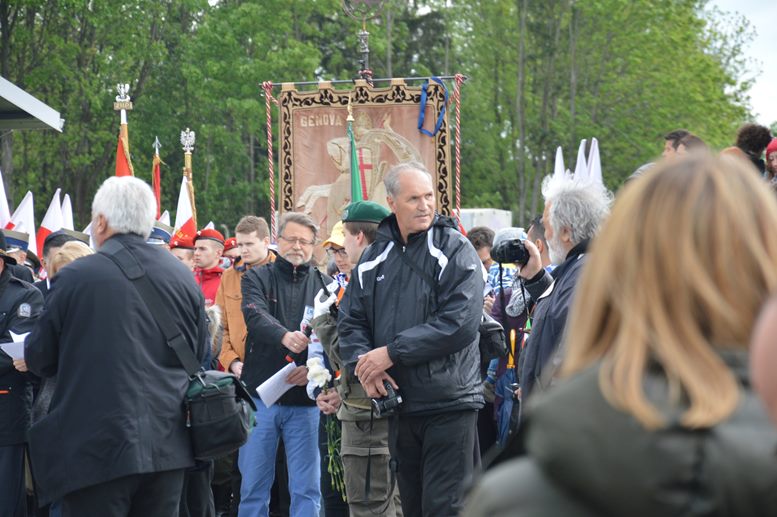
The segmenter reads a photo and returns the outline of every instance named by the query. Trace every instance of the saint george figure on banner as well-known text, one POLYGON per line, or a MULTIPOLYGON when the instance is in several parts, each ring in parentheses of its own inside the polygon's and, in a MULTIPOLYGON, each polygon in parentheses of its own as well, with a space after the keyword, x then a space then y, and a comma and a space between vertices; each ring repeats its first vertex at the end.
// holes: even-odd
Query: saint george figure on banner
MULTIPOLYGON (((355 111, 354 133, 358 162, 364 177, 367 199, 386 205, 386 192, 383 182, 384 175, 392 165, 407 161, 422 161, 421 155, 411 142, 391 128, 391 114, 385 113, 379 127, 373 127, 373 122, 365 110, 355 111)), ((325 227, 329 227, 341 219, 342 212, 351 201, 350 160, 350 144, 347 135, 330 139, 326 144, 327 153, 339 174, 333 183, 308 186, 296 202, 296 207, 307 214, 311 214, 316 201, 322 198, 327 198, 327 219, 325 227)))

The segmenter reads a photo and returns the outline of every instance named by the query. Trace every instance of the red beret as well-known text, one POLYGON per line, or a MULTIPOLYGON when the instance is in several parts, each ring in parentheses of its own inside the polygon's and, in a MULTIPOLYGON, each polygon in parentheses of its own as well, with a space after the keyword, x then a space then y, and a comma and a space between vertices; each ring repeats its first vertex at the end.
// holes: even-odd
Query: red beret
POLYGON ((236 238, 232 237, 231 237, 224 242, 224 251, 227 251, 236 248, 237 246, 236 238))
POLYGON ((194 238, 194 243, 199 239, 209 239, 217 242, 223 245, 225 244, 225 240, 222 234, 218 231, 214 229, 204 229, 197 232, 197 234, 194 238))
POLYGON ((172 238, 169 244, 170 249, 180 248, 181 249, 194 249, 194 243, 192 239, 185 237, 180 238, 172 238))
POLYGON ((777 152, 777 138, 773 138, 766 148, 766 151, 765 156, 768 158, 769 155, 774 152, 777 152))

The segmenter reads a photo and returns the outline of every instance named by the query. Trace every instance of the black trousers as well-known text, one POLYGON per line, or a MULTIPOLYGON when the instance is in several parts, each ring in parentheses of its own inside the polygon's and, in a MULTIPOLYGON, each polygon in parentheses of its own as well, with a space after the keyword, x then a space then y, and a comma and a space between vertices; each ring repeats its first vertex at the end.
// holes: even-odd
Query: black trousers
POLYGON ((211 487, 214 470, 214 460, 196 461, 196 466, 185 471, 179 507, 179 517, 215 517, 214 499, 211 487))
POLYGON ((127 476, 79 490, 66 495, 62 501, 62 517, 177 517, 184 476, 184 469, 177 470, 127 476))
POLYGON ((0 487, 0 516, 17 517, 26 517, 26 497, 24 464, 25 444, 18 445, 0 446, 0 480, 2 480, 2 487, 0 487))
POLYGON ((398 483, 404 517, 457 517, 463 507, 465 490, 470 483, 479 453, 476 436, 477 411, 469 410, 429 415, 410 416, 400 415, 397 425, 396 450, 392 450, 392 456, 398 459, 398 483))

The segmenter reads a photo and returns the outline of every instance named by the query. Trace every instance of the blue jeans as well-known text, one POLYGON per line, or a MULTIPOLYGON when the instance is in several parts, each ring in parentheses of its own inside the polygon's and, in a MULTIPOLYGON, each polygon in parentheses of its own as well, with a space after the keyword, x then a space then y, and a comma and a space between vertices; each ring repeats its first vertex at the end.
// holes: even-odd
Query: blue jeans
POLYGON ((270 490, 274 480, 275 463, 279 437, 283 439, 286 452, 289 475, 289 490, 291 498, 290 517, 309 517, 318 515, 320 508, 320 460, 318 442, 319 410, 314 406, 286 406, 275 404, 269 408, 258 398, 254 398, 257 406, 256 420, 257 424, 245 445, 239 450, 238 463, 242 478, 239 517, 268 517, 270 490))

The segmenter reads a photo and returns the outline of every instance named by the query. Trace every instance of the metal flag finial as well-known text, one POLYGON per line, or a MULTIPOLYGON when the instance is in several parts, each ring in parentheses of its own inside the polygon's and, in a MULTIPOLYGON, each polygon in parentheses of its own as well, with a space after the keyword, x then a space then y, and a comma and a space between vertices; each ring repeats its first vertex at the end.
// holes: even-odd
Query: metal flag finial
POLYGON ((159 141, 158 136, 155 136, 155 140, 153 144, 153 147, 157 156, 159 155, 159 150, 161 147, 161 145, 159 141))
POLYGON ((126 115, 125 111, 133 110, 133 106, 129 94, 130 85, 125 83, 120 83, 115 86, 118 94, 115 98, 114 107, 114 111, 122 111, 122 123, 126 123, 125 119, 126 115))
POLYGON ((192 131, 187 127, 186 130, 181 132, 181 144, 185 153, 191 153, 193 149, 195 142, 196 136, 194 131, 192 131))

